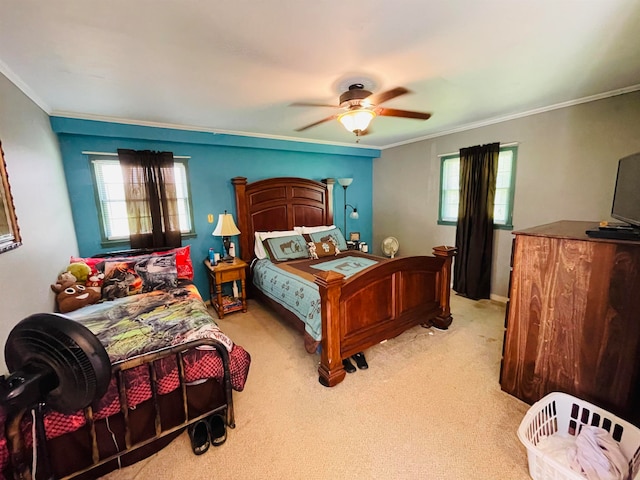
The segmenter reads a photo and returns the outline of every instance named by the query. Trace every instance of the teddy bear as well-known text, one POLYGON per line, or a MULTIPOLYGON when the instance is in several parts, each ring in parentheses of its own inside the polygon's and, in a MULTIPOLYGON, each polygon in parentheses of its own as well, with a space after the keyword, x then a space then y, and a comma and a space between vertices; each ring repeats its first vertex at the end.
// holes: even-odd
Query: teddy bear
POLYGON ((51 289, 56 293, 58 293, 68 287, 76 283, 77 279, 71 272, 65 271, 58 276, 56 283, 51 285, 51 289))
POLYGON ((76 282, 63 288, 59 288, 56 292, 57 294, 56 299, 58 307, 59 313, 67 313, 85 306, 96 303, 100 300, 101 296, 100 293, 86 287, 82 283, 76 282))

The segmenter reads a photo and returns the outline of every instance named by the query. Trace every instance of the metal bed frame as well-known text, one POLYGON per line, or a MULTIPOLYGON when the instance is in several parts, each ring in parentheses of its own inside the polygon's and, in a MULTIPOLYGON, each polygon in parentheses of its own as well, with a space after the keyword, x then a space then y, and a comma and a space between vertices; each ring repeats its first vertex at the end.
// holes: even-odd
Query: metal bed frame
MULTIPOLYGON (((112 373, 116 378, 119 393, 120 409, 124 419, 125 429, 125 445, 123 449, 104 458, 100 458, 98 436, 91 406, 84 408, 84 415, 89 428, 92 445, 92 464, 61 478, 70 479, 88 472, 95 468, 117 459, 154 441, 183 429, 189 425, 209 416, 224 411, 225 424, 231 428, 235 428, 235 422, 229 364, 229 355, 223 343, 213 339, 199 339, 187 343, 167 347, 112 364, 112 373), (184 355, 186 351, 199 346, 210 346, 216 350, 223 362, 224 374, 222 384, 224 391, 225 403, 190 419, 185 376, 184 355), (143 365, 148 365, 153 406, 155 413, 155 436, 133 443, 131 437, 131 429, 129 423, 129 410, 123 372, 143 365), (156 386, 156 362, 175 354, 178 369, 179 387, 182 403, 183 422, 162 430, 161 415, 162 411, 156 386)), ((8 413, 5 428, 14 480, 31 480, 30 456, 25 450, 25 446, 20 427, 21 420, 28 409, 8 413)), ((40 452, 38 456, 43 468, 48 474, 47 478, 54 478, 51 472, 51 465, 46 446, 46 436, 42 425, 42 432, 37 429, 36 436, 40 452), (45 439, 45 448, 42 448, 42 439, 45 439)), ((42 403, 34 407, 40 414, 44 412, 46 405, 42 403)))

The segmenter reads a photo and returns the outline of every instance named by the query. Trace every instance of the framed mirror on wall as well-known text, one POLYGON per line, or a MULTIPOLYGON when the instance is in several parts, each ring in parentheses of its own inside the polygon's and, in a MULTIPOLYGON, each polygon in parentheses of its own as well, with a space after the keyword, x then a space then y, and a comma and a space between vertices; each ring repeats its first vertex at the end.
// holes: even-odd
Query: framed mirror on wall
POLYGON ((10 188, 9 180, 1 142, 0 143, 0 253, 2 253, 17 248, 22 244, 16 215, 10 188))

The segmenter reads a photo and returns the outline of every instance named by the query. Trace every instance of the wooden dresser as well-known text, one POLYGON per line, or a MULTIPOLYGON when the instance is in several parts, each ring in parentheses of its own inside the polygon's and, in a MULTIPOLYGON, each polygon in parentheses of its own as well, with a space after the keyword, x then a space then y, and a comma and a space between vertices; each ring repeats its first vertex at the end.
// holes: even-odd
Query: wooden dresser
POLYGON ((500 383, 503 390, 529 403, 533 403, 552 391, 561 391, 591 402, 640 427, 640 242, 588 238, 584 230, 596 227, 598 222, 562 221, 516 232, 512 252, 512 268, 506 316, 500 383))

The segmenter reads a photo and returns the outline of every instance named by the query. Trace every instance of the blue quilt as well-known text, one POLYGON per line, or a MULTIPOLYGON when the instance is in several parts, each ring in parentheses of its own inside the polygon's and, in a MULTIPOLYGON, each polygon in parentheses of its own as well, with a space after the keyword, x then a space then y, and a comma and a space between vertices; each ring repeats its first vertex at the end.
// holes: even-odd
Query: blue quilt
POLYGON ((279 268, 268 259, 257 260, 254 267, 253 284, 266 295, 284 306, 304 322, 306 331, 315 341, 320 341, 322 328, 321 319, 321 308, 320 295, 316 284, 296 275, 279 268))
POLYGON ((292 312, 305 323, 305 330, 315 341, 320 341, 322 333, 321 310, 321 302, 318 287, 311 278, 313 270, 324 271, 332 270, 342 274, 347 278, 360 272, 380 262, 363 256, 350 255, 346 253, 337 257, 329 257, 318 260, 294 260, 290 262, 275 264, 268 259, 259 260, 254 264, 253 284, 266 295, 292 312), (295 273, 289 270, 299 271, 299 275, 295 273))

